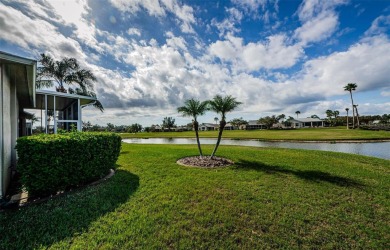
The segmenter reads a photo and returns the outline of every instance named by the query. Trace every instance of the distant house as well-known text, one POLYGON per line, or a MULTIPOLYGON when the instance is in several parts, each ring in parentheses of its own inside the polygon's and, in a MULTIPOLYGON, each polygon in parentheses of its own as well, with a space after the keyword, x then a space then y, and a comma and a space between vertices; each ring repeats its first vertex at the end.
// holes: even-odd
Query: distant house
POLYGON ((154 132, 161 132, 162 130, 161 126, 159 125, 152 125, 151 127, 151 131, 154 132))
POLYGON ((253 130, 262 129, 266 129, 266 126, 263 124, 258 124, 258 120, 249 120, 247 125, 245 125, 242 127, 246 130, 253 130))
POLYGON ((189 131, 192 129, 190 128, 185 125, 180 125, 182 126, 177 126, 175 129, 174 127, 174 131, 178 132, 189 131))
POLYGON ((218 130, 218 126, 219 127, 217 124, 207 123, 202 123, 199 127, 199 131, 209 131, 218 130))
POLYGON ((52 118, 54 125, 49 125, 47 119, 45 119, 44 129, 46 133, 52 132, 56 133, 58 129, 68 129, 74 125, 77 130, 81 131, 81 108, 96 101, 96 98, 49 91, 36 90, 36 75, 37 61, 5 53, 0 51, 0 151, 0 199, 2 199, 5 195, 11 179, 12 170, 15 169, 17 158, 17 153, 15 149, 17 138, 31 134, 31 125, 25 121, 31 118, 31 114, 23 109, 41 109, 46 115, 49 111, 54 112, 52 118))
POLYGON ((301 128, 318 127, 324 127, 324 121, 318 118, 300 118, 298 119, 293 119, 289 122, 291 122, 291 127, 294 128, 301 128))
POLYGON ((224 130, 236 130, 239 128, 234 126, 230 123, 227 123, 224 128, 224 130))

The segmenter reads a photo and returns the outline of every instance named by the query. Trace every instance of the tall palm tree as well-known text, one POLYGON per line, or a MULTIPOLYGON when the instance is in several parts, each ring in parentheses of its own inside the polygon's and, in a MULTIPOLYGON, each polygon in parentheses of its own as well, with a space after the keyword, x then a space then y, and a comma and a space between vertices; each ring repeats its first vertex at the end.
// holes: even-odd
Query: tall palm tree
POLYGON ((199 124, 197 120, 197 117, 204 114, 208 109, 208 103, 207 101, 201 102, 198 100, 191 98, 193 99, 186 100, 185 102, 185 106, 180 107, 176 110, 184 116, 192 117, 193 118, 192 122, 195 133, 198 146, 198 151, 199 149, 200 156, 203 156, 199 139, 198 131, 199 127, 199 124))
POLYGON ((214 117, 214 121, 216 122, 217 125, 219 118, 218 117, 214 117))
POLYGON ((359 116, 357 106, 359 105, 356 104, 354 105, 353 106, 356 112, 357 125, 358 129, 360 127, 359 116))
POLYGON ((302 112, 299 111, 294 112, 296 113, 297 117, 298 120, 298 115, 302 112))
POLYGON ((329 109, 327 111, 326 109, 326 114, 328 118, 330 124, 332 125, 332 121, 333 111, 329 109))
MULTIPOLYGON (((56 91, 60 92, 83 95, 85 96, 96 97, 93 87, 93 83, 97 80, 96 78, 90 70, 81 69, 76 59, 74 58, 64 58, 60 61, 55 61, 50 55, 41 54, 41 58, 39 61, 41 65, 37 71, 37 78, 36 82, 37 88, 52 87, 57 84, 56 91), (71 88, 72 85, 78 85, 75 89, 71 88), (68 92, 65 88, 66 85, 68 88, 68 92)), ((97 100, 93 105, 102 111, 104 110, 102 104, 97 100)))
POLYGON ((334 126, 337 126, 337 120, 339 119, 337 119, 340 113, 339 111, 335 110, 334 112, 333 110, 334 119, 335 117, 334 122, 334 126))
POLYGON ((355 91, 357 87, 357 84, 355 83, 348 83, 344 88, 345 91, 349 91, 350 92, 350 96, 352 104, 353 118, 353 128, 355 128, 355 113, 354 104, 353 100, 352 91, 355 91))
POLYGON ((211 156, 212 157, 214 156, 217 150, 220 143, 223 131, 226 124, 226 113, 232 111, 236 108, 242 103, 235 100, 237 99, 231 96, 227 96, 223 97, 219 95, 216 95, 213 99, 209 101, 209 105, 210 109, 218 114, 221 114, 220 125, 217 142, 211 156))
POLYGON ((345 108, 345 109, 347 113, 347 129, 349 129, 349 115, 348 117, 349 108, 345 108))

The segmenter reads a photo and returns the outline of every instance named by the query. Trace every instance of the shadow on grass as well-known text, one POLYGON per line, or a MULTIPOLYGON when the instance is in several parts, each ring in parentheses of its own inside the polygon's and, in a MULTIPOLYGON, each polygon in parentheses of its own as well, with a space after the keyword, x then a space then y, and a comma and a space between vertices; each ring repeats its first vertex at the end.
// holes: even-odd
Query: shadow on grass
POLYGON ((264 164, 260 162, 243 160, 241 160, 234 164, 240 169, 252 169, 264 172, 270 174, 288 174, 296 176, 298 178, 313 182, 326 182, 340 186, 347 187, 363 188, 365 185, 358 181, 354 180, 350 178, 333 175, 329 173, 316 170, 292 170, 288 169, 278 166, 272 166, 264 164))
POLYGON ((56 198, 44 203, 30 206, 23 208, 18 211, 7 211, 0 214, 0 249, 25 249, 46 248, 57 242, 85 232, 92 223, 105 215, 113 211, 128 200, 137 189, 139 185, 139 177, 129 172, 122 170, 117 170, 116 174, 108 180, 96 186, 89 187, 83 190, 69 194, 65 196, 56 198))

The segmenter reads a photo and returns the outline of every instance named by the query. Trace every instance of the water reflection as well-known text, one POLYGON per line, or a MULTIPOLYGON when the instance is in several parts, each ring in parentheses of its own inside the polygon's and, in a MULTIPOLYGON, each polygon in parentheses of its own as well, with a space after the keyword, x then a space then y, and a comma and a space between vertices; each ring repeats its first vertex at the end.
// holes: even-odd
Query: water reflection
MULTIPOLYGON (((340 143, 318 142, 272 142, 252 140, 239 140, 223 139, 221 142, 222 145, 237 145, 242 146, 265 147, 288 148, 300 149, 317 150, 340 152, 371 156, 386 159, 390 159, 390 142, 382 142, 350 143, 340 143)), ((133 139, 124 139, 122 142, 140 144, 196 144, 196 140, 188 138, 155 138, 145 139, 135 138, 133 139)), ((201 138, 200 140, 201 144, 215 144, 216 139, 201 138)))

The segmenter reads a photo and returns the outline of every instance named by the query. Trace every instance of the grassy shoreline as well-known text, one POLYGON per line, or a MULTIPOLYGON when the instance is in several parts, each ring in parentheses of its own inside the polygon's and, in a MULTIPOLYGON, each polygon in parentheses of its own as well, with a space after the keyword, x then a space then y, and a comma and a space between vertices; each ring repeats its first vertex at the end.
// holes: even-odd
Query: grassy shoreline
MULTIPOLYGON (((304 142, 307 141, 311 142, 316 141, 320 142, 323 141, 327 142, 330 141, 355 142, 364 141, 390 141, 390 131, 375 131, 352 129, 348 130, 344 128, 309 128, 307 129, 285 130, 253 130, 249 131, 243 130, 224 131, 223 138, 228 139, 249 139, 265 141, 300 141, 304 142)), ((120 134, 123 139, 134 138, 194 138, 195 136, 193 131, 186 131, 184 132, 146 132, 134 134, 128 133, 124 133, 120 134)), ((217 138, 218 134, 218 131, 200 131, 199 134, 200 138, 217 138)))
MULTIPOLYGON (((140 145, 123 143, 117 173, 107 181, 72 194, 15 211, 0 213, 0 249, 146 249, 176 248, 193 249, 262 249, 287 248, 291 249, 314 248, 336 249, 340 248, 385 249, 389 247, 390 199, 388 191, 390 187, 390 161, 369 157, 339 153, 306 150, 225 146, 220 147, 218 155, 232 159, 236 164, 231 167, 216 169, 189 168, 176 164, 176 160, 186 156, 197 155, 197 149, 192 145, 140 145)), ((210 154, 213 145, 204 145, 205 154, 210 154)))

